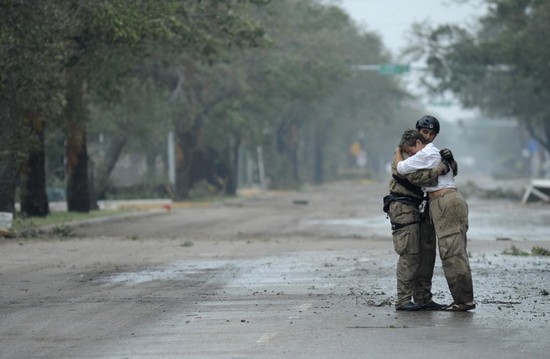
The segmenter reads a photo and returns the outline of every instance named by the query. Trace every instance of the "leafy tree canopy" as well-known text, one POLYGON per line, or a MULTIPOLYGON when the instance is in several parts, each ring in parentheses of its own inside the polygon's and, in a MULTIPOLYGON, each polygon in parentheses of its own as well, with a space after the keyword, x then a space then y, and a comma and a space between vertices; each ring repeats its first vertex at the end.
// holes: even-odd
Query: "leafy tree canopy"
POLYGON ((434 28, 423 26, 416 26, 416 44, 409 49, 409 54, 416 58, 424 58, 428 67, 430 76, 425 78, 424 84, 434 92, 453 91, 466 107, 478 107, 487 114, 498 117, 513 117, 523 123, 533 137, 550 149, 550 65, 548 61, 550 57, 550 49, 544 45, 550 34, 550 2, 538 0, 485 0, 488 7, 488 14, 481 17, 474 28, 465 28, 452 25, 445 25, 434 28))

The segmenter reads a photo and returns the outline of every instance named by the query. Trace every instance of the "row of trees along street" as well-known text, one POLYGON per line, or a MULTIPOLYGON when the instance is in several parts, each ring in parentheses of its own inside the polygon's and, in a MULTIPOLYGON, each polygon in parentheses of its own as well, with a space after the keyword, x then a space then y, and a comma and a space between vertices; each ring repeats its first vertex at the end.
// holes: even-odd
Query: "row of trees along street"
MULTIPOLYGON (((550 152, 550 50, 547 45, 550 37, 550 2, 538 0, 484 0, 478 3, 487 7, 488 11, 475 22, 467 27, 449 24, 433 27, 428 24, 419 24, 415 25, 413 45, 405 52, 411 61, 422 61, 428 69, 428 76, 424 76, 424 86, 436 94, 451 92, 458 98, 463 106, 471 108, 479 108, 488 118, 515 119, 532 138, 538 141, 546 150, 550 152)), ((456 0, 461 2, 475 3, 471 0, 456 0)))
POLYGON ((202 181, 217 185, 228 195, 236 192, 237 156, 240 150, 262 148, 270 185, 277 188, 294 188, 306 182, 321 183, 336 176, 347 149, 357 133, 404 116, 405 109, 398 105, 407 95, 393 78, 365 72, 353 72, 350 63, 382 63, 390 60, 377 36, 360 30, 340 8, 310 0, 223 0, 197 1, 193 0, 135 1, 113 0, 64 0, 32 2, 7 0, 0 2, 0 50, 0 116, 2 123, 0 147, 0 212, 13 212, 18 199, 23 213, 29 216, 46 216, 49 211, 47 188, 63 182, 69 211, 87 212, 94 208, 97 199, 108 198, 112 186, 110 175, 122 153, 139 153, 146 159, 149 183, 167 183, 166 171, 159 171, 155 164, 160 157, 165 164, 167 133, 174 132, 176 146, 175 187, 172 195, 175 200, 186 199, 194 185, 202 181))
MULTIPOLYGON (((146 174, 141 181, 149 189, 168 183, 167 134, 173 133, 175 145, 175 183, 169 194, 174 200, 188 199, 194 187, 204 183, 228 195, 236 194, 241 153, 262 150, 265 173, 272 188, 297 188, 306 183, 323 183, 341 177, 343 164, 348 163, 350 145, 360 138, 370 157, 366 171, 378 171, 393 151, 396 138, 424 111, 410 107, 411 99, 396 76, 384 76, 374 71, 357 71, 357 65, 393 62, 377 35, 361 29, 333 1, 307 0, 144 0, 136 1, 114 0, 47 0, 36 2, 5 0, 0 1, 0 171, 0 212, 13 213, 18 200, 25 216, 46 216, 49 212, 47 187, 64 187, 69 211, 87 212, 95 208, 98 199, 111 198, 117 190, 112 179, 113 170, 124 153, 145 159, 146 174)), ((548 97, 550 93, 547 47, 541 46, 550 31, 550 5, 536 0, 486 0, 491 10, 475 30, 444 26, 435 29, 419 25, 416 29, 417 39, 406 55, 426 61, 429 71, 425 82, 434 92, 453 91, 466 106, 478 107, 490 114, 516 118, 548 148, 548 97)))

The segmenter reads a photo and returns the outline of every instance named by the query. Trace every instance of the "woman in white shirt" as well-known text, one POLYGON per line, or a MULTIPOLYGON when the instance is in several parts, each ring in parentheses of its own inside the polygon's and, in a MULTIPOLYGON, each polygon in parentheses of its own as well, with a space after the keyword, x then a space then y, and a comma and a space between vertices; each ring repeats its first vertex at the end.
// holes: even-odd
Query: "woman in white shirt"
MULTIPOLYGON (((476 307, 473 297, 473 287, 470 267, 466 248, 467 244, 466 233, 468 229, 468 206, 462 195, 458 191, 452 172, 450 170, 438 177, 438 182, 436 186, 422 188, 428 194, 430 214, 433 221, 438 239, 439 252, 446 279, 454 302, 444 309, 451 311, 467 311, 476 307)), ((442 160, 439 150, 432 143, 428 143, 422 135, 416 130, 406 130, 396 151, 398 173, 403 174, 411 173, 417 170, 436 167, 442 160), (402 151, 411 155, 405 160, 402 155, 402 151)))

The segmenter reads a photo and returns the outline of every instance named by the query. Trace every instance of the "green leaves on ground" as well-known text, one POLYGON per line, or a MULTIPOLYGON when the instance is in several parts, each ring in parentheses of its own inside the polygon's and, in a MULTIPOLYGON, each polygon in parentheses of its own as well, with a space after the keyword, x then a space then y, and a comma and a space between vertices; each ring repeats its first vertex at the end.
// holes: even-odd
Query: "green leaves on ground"
POLYGON ((514 245, 511 245, 511 247, 503 252, 503 254, 509 255, 520 256, 527 256, 531 255, 538 256, 549 256, 550 254, 550 250, 539 246, 536 246, 532 248, 531 252, 528 252, 520 249, 514 245))

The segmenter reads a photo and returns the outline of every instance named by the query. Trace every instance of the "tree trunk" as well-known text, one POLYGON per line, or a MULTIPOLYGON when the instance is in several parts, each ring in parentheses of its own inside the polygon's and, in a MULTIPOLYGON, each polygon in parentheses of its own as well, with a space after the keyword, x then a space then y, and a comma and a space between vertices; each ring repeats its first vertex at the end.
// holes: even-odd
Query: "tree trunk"
POLYGON ((23 168, 21 179, 21 212, 28 216, 45 217, 50 213, 46 187, 45 156, 44 134, 45 128, 45 124, 43 118, 33 115, 27 115, 26 122, 30 127, 31 135, 31 147, 26 164, 23 168))
POLYGON ((324 183, 324 160, 323 143, 324 145, 323 136, 323 132, 320 125, 316 123, 315 127, 314 150, 314 182, 317 186, 324 183))
POLYGON ((227 173, 225 177, 225 194, 233 196, 237 194, 238 176, 238 166, 239 150, 241 142, 240 140, 235 140, 237 141, 233 141, 228 161, 228 166, 227 173))
POLYGON ((194 126, 194 128, 182 134, 177 134, 176 145, 176 174, 175 197, 176 200, 188 199, 189 197, 191 186, 192 167, 196 153, 199 147, 201 132, 200 126, 194 126))
POLYGON ((276 171, 276 173, 271 174, 273 187, 283 189, 299 189, 300 183, 298 151, 298 143, 299 127, 293 123, 282 123, 277 130, 277 150, 280 155, 276 169, 272 169, 272 171, 276 171))
POLYGON ((18 170, 17 161, 14 148, 12 143, 10 143, 10 138, 13 134, 5 128, 4 130, 0 131, 0 212, 9 213, 13 215, 15 211, 15 196, 18 180, 18 170))
POLYGON ((17 134, 21 127, 18 118, 10 110, 10 106, 9 99, 6 100, 0 99, 0 122, 2 125, 2 129, 0 132, 0 212, 2 215, 13 216, 15 213, 16 191, 19 179, 17 151, 20 145, 17 139, 21 137, 17 134))
POLYGON ((110 141, 103 166, 100 167, 97 172, 97 178, 95 179, 96 187, 96 197, 99 199, 105 199, 107 188, 108 190, 109 179, 112 172, 117 163, 121 153, 126 144, 127 140, 127 136, 121 136, 110 139, 110 141))
POLYGON ((91 208, 88 175, 88 160, 85 123, 85 113, 83 95, 83 82, 75 72, 69 74, 68 89, 66 111, 67 129, 66 152, 67 194, 67 203, 68 211, 77 212, 89 212, 91 208))
POLYGON ((293 181, 295 182, 297 189, 301 184, 299 166, 299 148, 298 144, 299 134, 299 128, 297 124, 292 124, 291 129, 289 141, 290 146, 289 149, 290 151, 289 156, 291 160, 292 166, 293 181))

